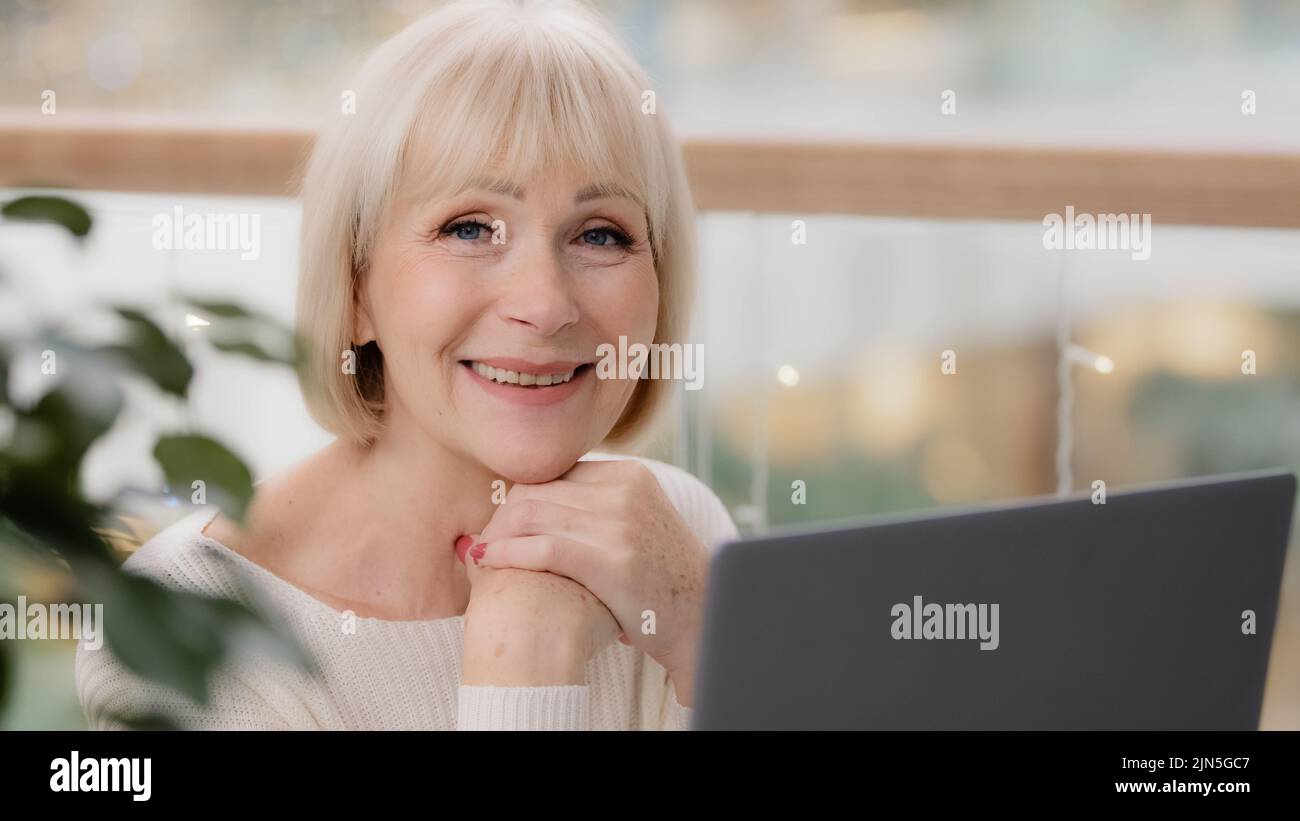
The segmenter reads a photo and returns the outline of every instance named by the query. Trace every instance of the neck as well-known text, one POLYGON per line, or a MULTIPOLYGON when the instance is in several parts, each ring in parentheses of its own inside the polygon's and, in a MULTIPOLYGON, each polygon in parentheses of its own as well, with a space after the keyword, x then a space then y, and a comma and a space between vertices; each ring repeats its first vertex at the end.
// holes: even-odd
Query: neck
POLYGON ((468 581, 454 553, 454 542, 463 534, 480 534, 493 515, 492 482, 499 479, 484 466, 461 453, 451 451, 429 438, 421 429, 397 416, 370 447, 341 444, 347 478, 337 484, 324 519, 332 523, 330 530, 343 536, 337 543, 330 584, 358 602, 373 603, 377 612, 409 614, 387 618, 437 618, 463 613, 468 599, 468 581))
POLYGON ((390 542, 392 553, 412 558, 428 555, 431 549, 451 552, 455 541, 461 534, 479 534, 487 525, 495 510, 492 500, 492 483, 501 478, 470 457, 447 449, 430 439, 419 430, 403 431, 393 426, 372 445, 361 453, 358 475, 371 517, 390 542))

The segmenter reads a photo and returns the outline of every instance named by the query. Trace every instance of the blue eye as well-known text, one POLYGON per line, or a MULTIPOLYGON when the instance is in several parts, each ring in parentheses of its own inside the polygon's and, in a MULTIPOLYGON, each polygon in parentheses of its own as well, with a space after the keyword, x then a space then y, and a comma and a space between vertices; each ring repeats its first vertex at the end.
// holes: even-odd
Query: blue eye
POLYGON ((476 220, 468 220, 451 224, 442 231, 443 235, 450 235, 465 241, 474 241, 482 238, 482 234, 491 230, 490 226, 476 220))
POLYGON ((582 235, 583 241, 597 247, 606 247, 611 245, 624 246, 630 244, 630 240, 623 234, 615 229, 602 227, 587 230, 582 235))

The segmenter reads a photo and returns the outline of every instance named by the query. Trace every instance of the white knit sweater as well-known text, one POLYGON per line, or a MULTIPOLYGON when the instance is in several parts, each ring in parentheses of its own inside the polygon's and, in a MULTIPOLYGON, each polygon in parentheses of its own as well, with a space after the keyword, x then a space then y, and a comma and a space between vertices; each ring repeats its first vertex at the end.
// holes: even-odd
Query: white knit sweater
MULTIPOLYGON (((422 621, 393 621, 345 615, 201 532, 218 511, 207 507, 174 523, 143 545, 123 564, 125 570, 180 590, 241 601, 282 622, 316 663, 318 673, 314 677, 267 653, 243 648, 210 681, 209 704, 204 708, 178 692, 133 675, 104 647, 95 651, 78 646, 75 683, 86 718, 93 729, 121 728, 120 716, 163 714, 185 729, 687 729, 692 711, 680 705, 664 668, 640 651, 614 641, 586 664, 586 685, 530 687, 467 686, 460 683, 464 616, 422 621)), ((711 550, 738 534, 722 503, 702 482, 681 469, 653 460, 638 459, 654 472, 669 499, 699 539, 711 550)))

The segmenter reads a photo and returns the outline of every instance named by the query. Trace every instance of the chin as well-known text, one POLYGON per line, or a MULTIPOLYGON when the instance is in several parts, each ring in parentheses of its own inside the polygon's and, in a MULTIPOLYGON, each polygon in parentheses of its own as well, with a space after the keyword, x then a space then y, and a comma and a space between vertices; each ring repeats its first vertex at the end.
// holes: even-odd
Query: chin
POLYGON ((538 441, 521 442, 518 447, 511 447, 508 441, 498 441, 491 449, 492 453, 481 454, 482 461, 491 471, 513 483, 536 484, 547 482, 558 478, 568 471, 589 449, 578 443, 561 446, 553 444, 538 448, 538 441))

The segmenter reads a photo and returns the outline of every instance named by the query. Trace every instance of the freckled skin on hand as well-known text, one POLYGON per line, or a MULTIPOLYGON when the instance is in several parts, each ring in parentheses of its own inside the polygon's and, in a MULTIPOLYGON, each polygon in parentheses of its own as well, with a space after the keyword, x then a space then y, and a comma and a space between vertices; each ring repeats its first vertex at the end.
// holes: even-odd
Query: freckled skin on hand
POLYGON ((504 653, 505 647, 503 642, 499 642, 495 647, 494 656, 499 657, 504 653))

